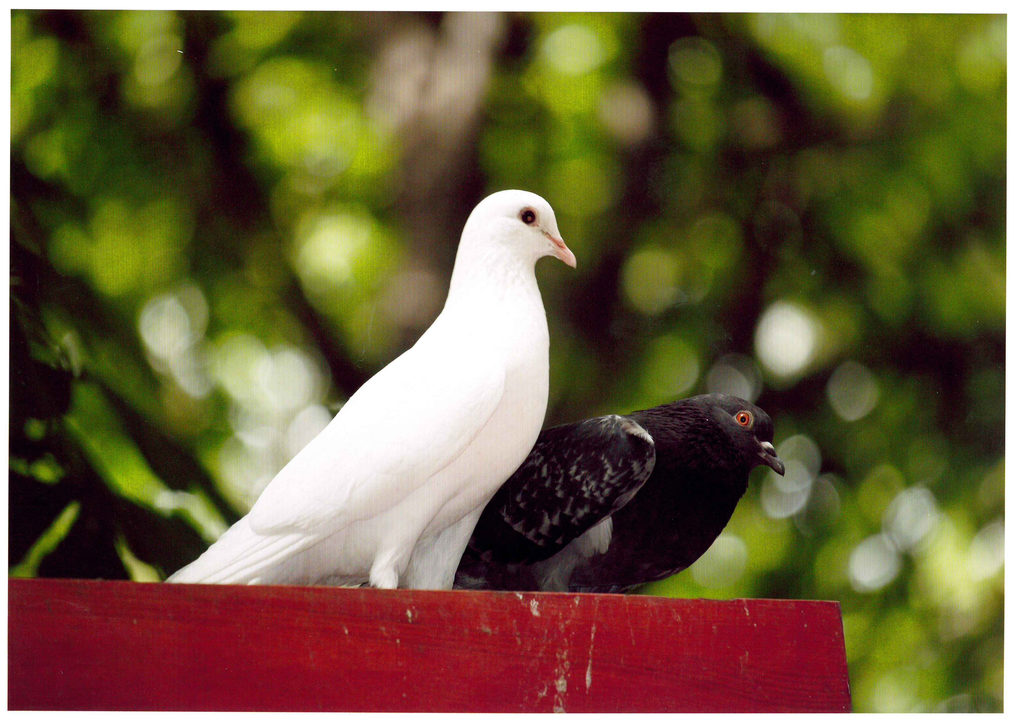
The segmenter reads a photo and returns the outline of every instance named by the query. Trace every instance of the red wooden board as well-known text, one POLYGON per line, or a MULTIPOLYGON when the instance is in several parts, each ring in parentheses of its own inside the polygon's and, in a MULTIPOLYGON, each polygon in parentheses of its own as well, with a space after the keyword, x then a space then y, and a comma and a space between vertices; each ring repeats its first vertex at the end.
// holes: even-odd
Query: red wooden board
POLYGON ((849 711, 850 700, 840 607, 834 602, 761 600, 712 601, 588 594, 403 591, 333 588, 163 585, 126 582, 10 579, 9 584, 8 709, 142 710, 503 711, 849 711))

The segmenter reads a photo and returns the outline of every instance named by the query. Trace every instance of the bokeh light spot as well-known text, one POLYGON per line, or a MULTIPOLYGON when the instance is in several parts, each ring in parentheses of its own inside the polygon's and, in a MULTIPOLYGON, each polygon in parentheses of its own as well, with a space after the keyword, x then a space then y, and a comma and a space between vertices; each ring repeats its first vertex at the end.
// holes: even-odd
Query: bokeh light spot
POLYGON ((796 434, 782 441, 777 447, 777 451, 782 459, 800 461, 810 475, 815 476, 819 471, 822 460, 820 448, 812 438, 804 434, 796 434))
POLYGON ((636 310, 647 315, 656 315, 673 305, 681 297, 678 285, 680 270, 679 257, 672 251, 658 247, 646 247, 633 253, 626 261, 622 274, 622 281, 625 297, 636 310))
POLYGON ((181 66, 182 58, 182 39, 177 34, 161 34, 146 41, 139 50, 135 60, 134 75, 138 83, 144 86, 155 86, 166 82, 174 75, 181 66))
POLYGON ((313 403, 308 405, 295 415, 287 427, 284 439, 284 451, 289 456, 294 456, 319 434, 328 425, 332 418, 332 414, 321 404, 313 403))
POLYGON ((786 439, 778 445, 777 450, 785 465, 785 472, 783 476, 772 471, 768 472, 761 488, 760 502, 765 514, 773 518, 786 518, 797 514, 805 508, 813 490, 813 485, 821 464, 821 457, 819 448, 811 438, 802 434, 797 434, 786 439))
POLYGON ((803 372, 812 360, 816 352, 821 328, 818 321, 807 311, 797 304, 782 300, 774 303, 765 310, 758 324, 755 336, 755 347, 757 355, 761 362, 769 371, 783 378, 790 378, 803 372))
POLYGON ((935 528, 939 515, 935 498, 928 488, 921 486, 914 486, 905 489, 896 496, 888 506, 884 514, 884 532, 900 551, 911 551, 935 528))
POLYGON ((1004 568, 1005 551, 1005 529, 1003 520, 995 520, 979 530, 973 538, 970 544, 968 554, 968 563, 969 575, 976 581, 986 580, 999 572, 1004 568))
POLYGON ((251 334, 234 332, 220 338, 213 347, 212 368, 216 380, 234 400, 242 403, 252 396, 255 385, 253 369, 268 352, 261 340, 251 334))
POLYGON ((304 351, 294 347, 282 346, 261 357, 254 370, 256 380, 268 406, 278 412, 290 412, 305 405, 320 394, 323 383, 320 370, 304 351))
POLYGON ((701 586, 712 588, 720 588, 732 585, 740 578, 745 570, 748 554, 745 542, 739 537, 731 533, 722 533, 705 553, 689 568, 694 580, 701 586))
POLYGON ((1006 20, 1002 19, 998 22, 994 23, 981 32, 971 34, 960 43, 957 51, 956 66, 958 78, 968 91, 979 94, 988 94, 994 91, 1004 79, 1006 71, 1006 20))
POLYGON ((604 127, 624 145, 633 145, 643 140, 650 134, 654 121, 654 108, 646 90, 639 84, 631 82, 617 82, 608 86, 602 94, 598 108, 598 118, 604 127))
POLYGON ((780 476, 772 472, 768 474, 762 485, 760 499, 761 506, 767 516, 772 518, 779 519, 793 516, 805 507, 810 493, 810 478, 801 464, 796 461, 785 462, 786 470, 785 476, 780 476))
POLYGON ((301 219, 297 227, 295 241, 296 250, 295 265, 302 282, 310 295, 318 297, 326 296, 353 278, 356 265, 361 255, 371 251, 372 221, 366 213, 355 211, 327 211, 319 213, 310 213, 301 219))
POLYGON ((668 61, 670 74, 676 87, 687 85, 703 88, 717 85, 721 79, 723 66, 721 56, 717 49, 710 41, 698 36, 686 36, 672 43, 668 51, 668 61))
POLYGON ((872 66, 867 59, 851 48, 844 46, 832 46, 825 50, 823 56, 823 64, 826 75, 836 90, 849 99, 856 101, 863 101, 869 99, 872 94, 874 86, 874 76, 872 66))
POLYGON ((544 40, 541 46, 541 55, 546 63, 563 75, 575 76, 585 74, 599 67, 606 59, 606 51, 599 38, 591 29, 580 24, 569 24, 552 31, 544 40))
POLYGON ((877 591, 895 579, 901 570, 901 561, 897 551, 889 539, 883 533, 868 537, 856 546, 849 559, 849 575, 852 586, 857 592, 866 593, 877 591))
POLYGON ((731 354, 721 357, 709 370, 706 377, 707 391, 711 393, 722 393, 736 396, 753 403, 759 395, 762 388, 762 378, 759 370, 753 360, 747 356, 739 354, 731 354))
POLYGON ((879 387, 872 372, 858 362, 848 360, 839 365, 829 379, 826 388, 827 397, 834 411, 845 421, 852 422, 862 419, 874 409, 880 397, 879 387))
POLYGON ((139 331, 147 349, 159 358, 167 359, 181 352, 192 340, 193 335, 188 314, 178 299, 173 294, 161 294, 147 301, 139 315, 139 331))

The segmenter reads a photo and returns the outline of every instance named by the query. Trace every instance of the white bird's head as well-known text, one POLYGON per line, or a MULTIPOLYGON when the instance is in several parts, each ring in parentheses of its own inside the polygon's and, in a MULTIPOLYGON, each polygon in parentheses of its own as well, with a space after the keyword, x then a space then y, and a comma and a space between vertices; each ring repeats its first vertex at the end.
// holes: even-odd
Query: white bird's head
POLYGON ((547 201, 535 193, 519 190, 506 190, 492 194, 480 202, 471 213, 464 227, 461 244, 491 245, 493 250, 508 251, 510 255, 534 263, 543 256, 555 256, 571 267, 576 268, 576 257, 561 238, 554 212, 547 201))

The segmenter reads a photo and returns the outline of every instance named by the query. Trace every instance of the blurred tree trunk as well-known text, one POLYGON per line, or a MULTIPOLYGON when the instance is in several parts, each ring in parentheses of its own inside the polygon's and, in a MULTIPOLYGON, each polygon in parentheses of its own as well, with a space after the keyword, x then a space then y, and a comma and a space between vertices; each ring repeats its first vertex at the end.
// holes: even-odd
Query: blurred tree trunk
POLYGON ((382 112, 394 122, 403 146, 394 209, 409 250, 408 266, 392 282, 403 303, 413 308, 403 332, 403 344, 410 344, 440 309, 444 301, 446 284, 464 221, 484 190, 476 149, 482 111, 494 62, 506 35, 506 20, 497 13, 446 13, 436 25, 417 15, 395 15, 394 29, 382 40, 374 70, 373 92, 382 112))

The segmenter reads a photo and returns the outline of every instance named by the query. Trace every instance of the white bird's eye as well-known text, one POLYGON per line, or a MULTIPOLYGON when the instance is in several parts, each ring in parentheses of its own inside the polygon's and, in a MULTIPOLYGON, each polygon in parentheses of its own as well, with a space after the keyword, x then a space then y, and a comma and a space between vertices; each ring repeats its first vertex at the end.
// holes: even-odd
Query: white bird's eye
POLYGON ((532 209, 528 208, 524 208, 520 213, 519 217, 522 222, 527 225, 533 225, 536 221, 536 213, 532 209))

